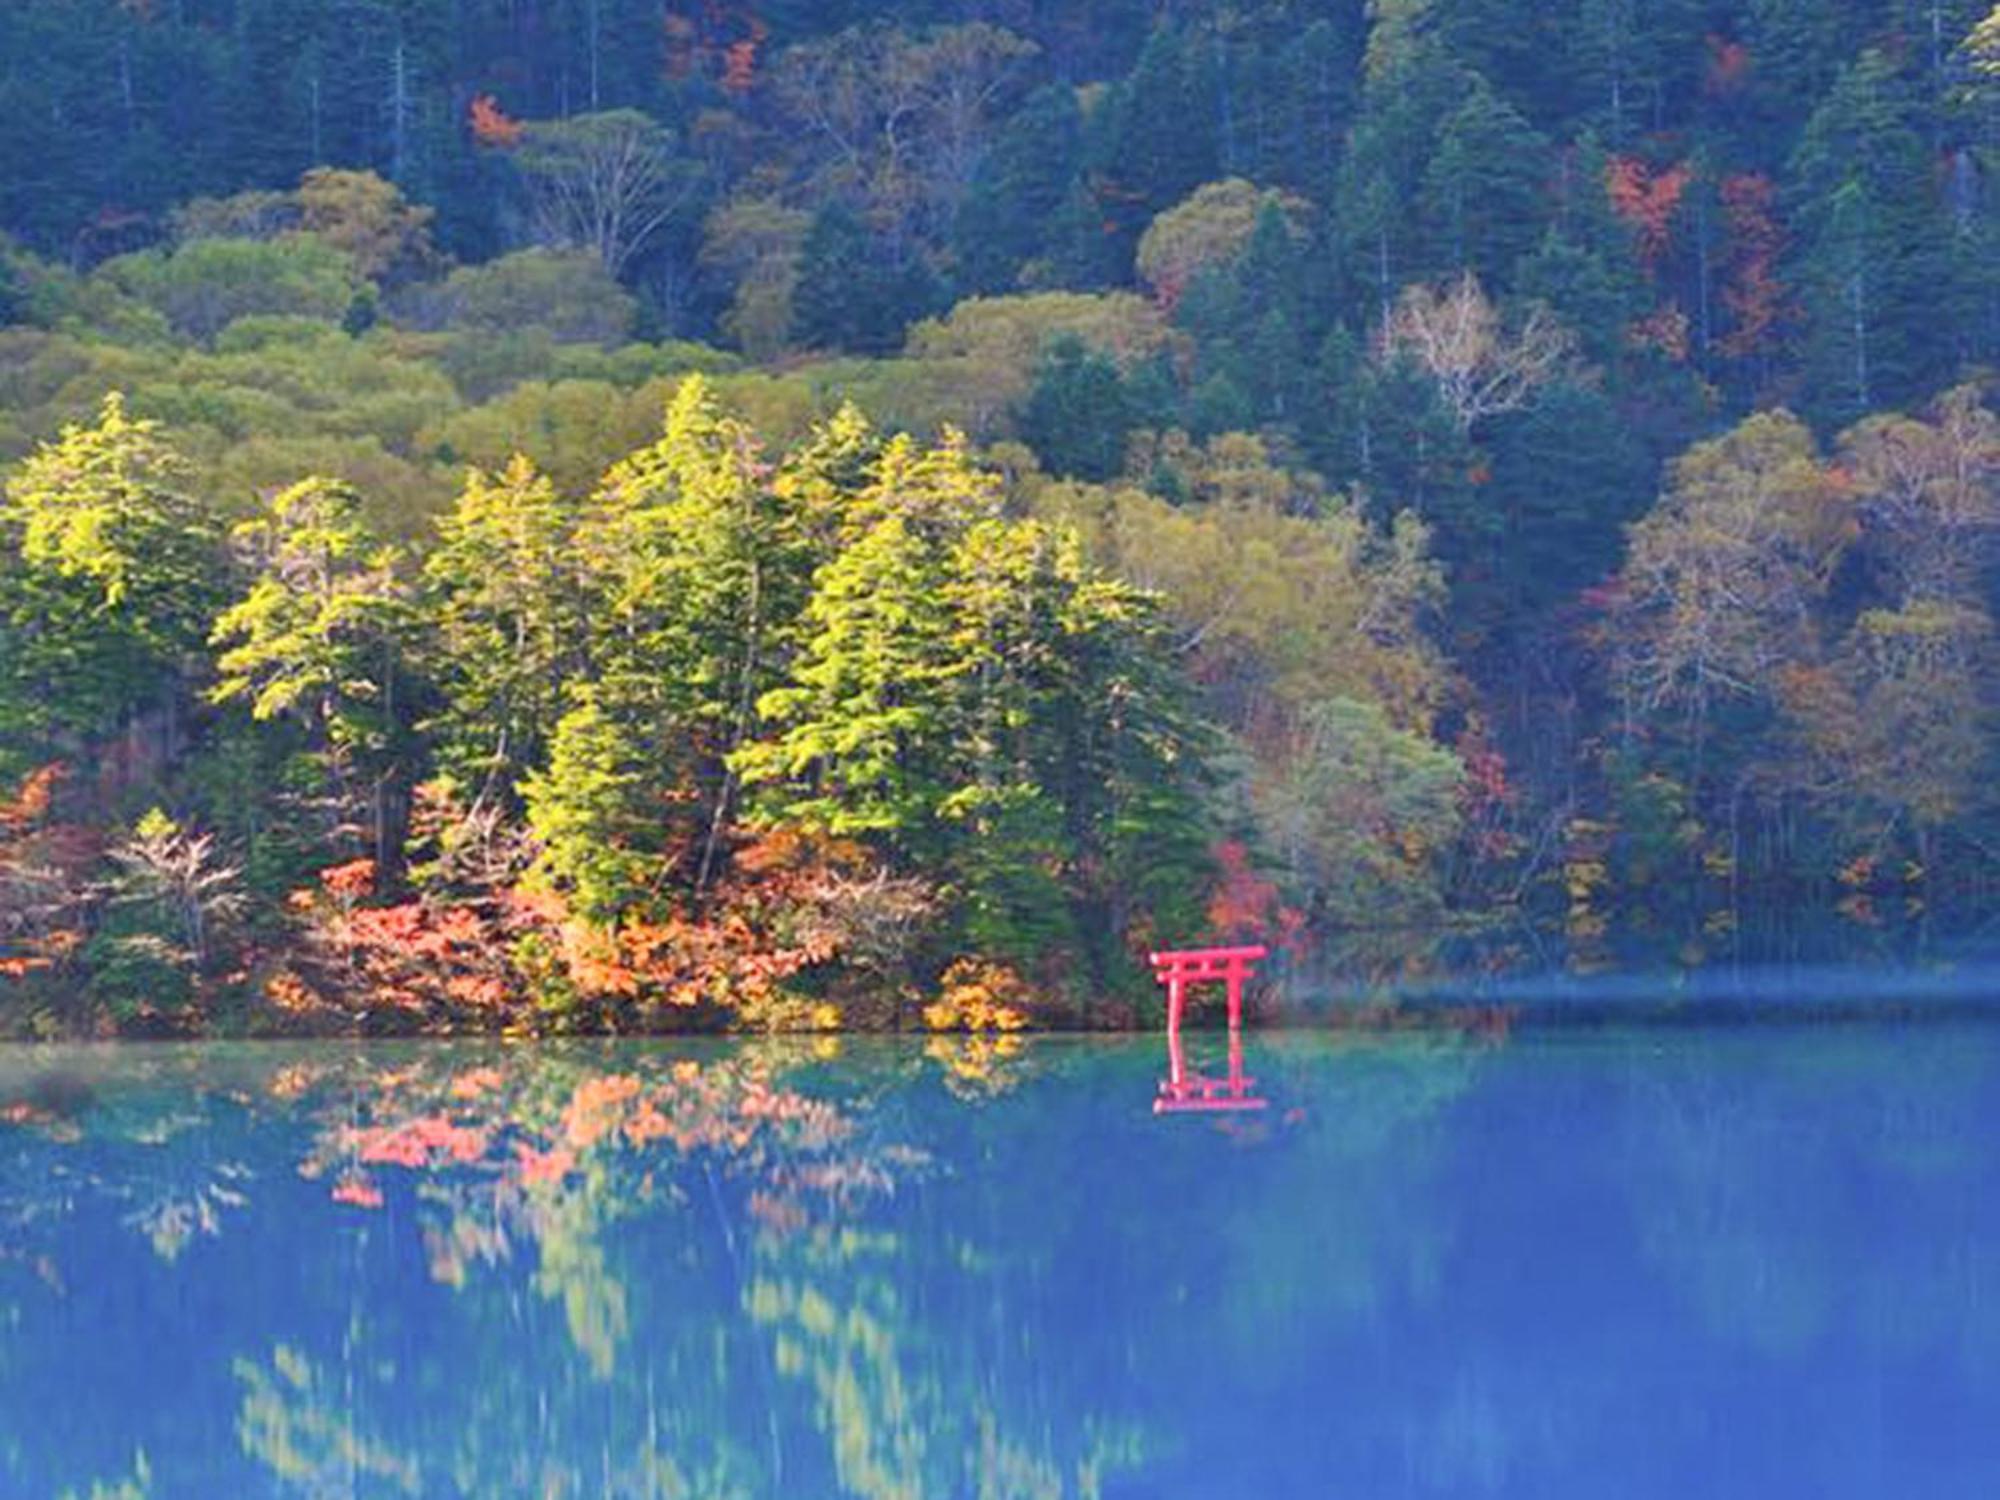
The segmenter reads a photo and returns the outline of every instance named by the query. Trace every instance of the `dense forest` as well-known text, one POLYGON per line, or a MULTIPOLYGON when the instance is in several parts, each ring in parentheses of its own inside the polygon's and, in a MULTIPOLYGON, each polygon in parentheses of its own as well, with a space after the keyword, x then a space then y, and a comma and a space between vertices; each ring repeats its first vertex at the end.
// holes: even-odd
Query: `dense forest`
POLYGON ((1994 638, 2000 435, 1989 378, 2000 347, 2000 12, 1963 0, 1553 0, 1236 0, 14 0, 0 16, 0 1021, 5 1031, 1118 1024, 1144 1015, 1146 946, 1227 932, 1307 948, 1330 933, 1539 913, 1587 944, 1619 911, 1679 909, 1718 932, 1755 907, 1818 901, 1862 923, 1986 889, 2000 840, 1994 638))

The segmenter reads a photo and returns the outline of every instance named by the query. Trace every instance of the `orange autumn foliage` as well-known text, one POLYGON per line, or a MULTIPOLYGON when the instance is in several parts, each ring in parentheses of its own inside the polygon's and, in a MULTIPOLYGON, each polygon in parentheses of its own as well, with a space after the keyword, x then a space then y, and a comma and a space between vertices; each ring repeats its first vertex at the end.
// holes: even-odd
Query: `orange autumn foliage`
POLYGON ((932 1031, 1011 1032, 1025 1028, 1034 1002, 1033 990, 1011 965, 963 957, 952 963, 941 978, 939 999, 923 1009, 924 1022, 932 1031))
POLYGON ((1504 755, 1493 740, 1483 718, 1473 714, 1453 746, 1465 771, 1458 798, 1470 842, 1483 859, 1502 859, 1515 852, 1519 842, 1510 827, 1511 813, 1520 795, 1510 780, 1504 755))
POLYGON ((471 1163, 485 1156, 488 1146, 488 1134, 477 1128, 455 1124, 443 1116, 423 1116, 394 1125, 354 1131, 351 1143, 359 1162, 372 1165, 392 1165, 415 1168, 447 1162, 471 1163))
POLYGON ((53 762, 29 774, 12 797, 0 801, 0 832, 15 834, 41 822, 49 814, 56 786, 67 776, 67 768, 62 762, 53 762))
POLYGON ((521 1183, 525 1186, 560 1182, 576 1165, 576 1152, 566 1148, 556 1148, 546 1151, 540 1150, 524 1142, 518 1142, 515 1147, 521 1183))
POLYGON ((586 1169, 595 1185, 623 1184, 648 1196, 672 1156, 701 1156, 705 1171, 748 1176, 755 1220, 768 1231, 836 1219, 856 1195, 892 1192, 901 1173, 925 1165, 921 1152, 877 1143, 836 1105, 785 1086, 765 1059, 666 1060, 656 1052, 630 1058, 629 1070, 565 1072, 567 1089, 552 1094, 540 1084, 549 1074, 516 1052, 467 1073, 435 1054, 401 1067, 328 1072, 313 1089, 323 1111, 311 1151, 297 1166, 302 1178, 325 1182, 334 1201, 361 1209, 381 1209, 397 1173, 414 1174, 416 1203, 491 1191, 499 1213, 420 1225, 432 1276, 460 1286, 471 1261, 500 1258, 519 1234, 535 1235, 540 1221, 533 1208, 563 1199, 586 1169))
POLYGON ((1783 247, 1783 234, 1776 217, 1776 191, 1770 179, 1754 172, 1725 177, 1719 187, 1728 237, 1727 264, 1721 298, 1732 319, 1730 331, 1719 341, 1722 352, 1736 359, 1767 351, 1784 318, 1784 289, 1778 277, 1778 263, 1783 247))
POLYGON ((1650 277, 1670 243, 1672 223, 1693 173, 1685 161, 1657 171, 1633 156, 1612 156, 1606 166, 1606 190, 1613 208, 1621 220, 1635 231, 1640 264, 1650 277))
POLYGON ((825 1029, 842 1023, 841 1001, 799 981, 813 970, 847 965, 863 975, 868 994, 895 994, 902 948, 932 909, 933 893, 921 881, 889 877, 861 845, 786 833, 749 839, 733 856, 704 901, 603 925, 578 918, 560 892, 521 881, 518 867, 506 863, 422 868, 420 892, 402 899, 376 899, 381 873, 365 858, 330 867, 285 902, 299 940, 288 947, 282 972, 264 979, 265 994, 285 1026, 445 1033, 468 1028, 529 1031, 659 1023, 661 1009, 711 1008, 763 1027, 825 1029))
POLYGON ((535 908, 537 919, 553 928, 564 973, 580 994, 592 1000, 685 1008, 709 1004, 758 1019, 761 1024, 825 1026, 837 1023, 839 1012, 791 994, 789 981, 843 957, 859 945, 875 948, 926 907, 927 893, 869 868, 860 846, 780 832, 756 840, 737 853, 730 872, 700 911, 672 913, 654 920, 628 919, 609 930, 572 919, 557 900, 543 894, 535 908))
POLYGON ((296 975, 289 972, 280 972, 268 978, 263 987, 263 994, 273 1007, 281 1012, 293 1015, 308 1015, 324 1010, 327 1004, 316 992, 296 975))
POLYGON ((288 1102, 301 1098, 318 1080, 320 1073, 319 1069, 303 1064, 294 1064, 280 1069, 272 1077, 265 1090, 272 1098, 288 1102))
POLYGON ((0 798, 0 979, 17 981, 64 967, 81 949, 88 933, 90 910, 100 893, 95 879, 105 843, 101 831, 76 824, 52 821, 57 789, 67 776, 67 767, 59 762, 46 765, 27 775, 11 796, 0 798))
POLYGON ((334 1202, 367 1209, 376 1209, 382 1207, 385 1200, 380 1190, 366 1178, 359 1175, 341 1178, 330 1191, 330 1197, 334 1202))
POLYGON ((662 18, 665 76, 674 79, 686 79, 698 69, 713 73, 724 91, 739 98, 754 88, 760 51, 770 35, 769 25, 749 7, 720 0, 702 0, 695 15, 671 8, 662 18))
POLYGON ((1304 914, 1284 904, 1275 883, 1259 875, 1251 865, 1248 850, 1239 840, 1222 840, 1212 852, 1218 873, 1206 914, 1208 927, 1221 941, 1274 941, 1284 947, 1296 948, 1303 939, 1304 914))
POLYGON ((299 972, 285 972, 266 981, 265 995, 277 1009, 300 1018, 327 1012, 321 994, 342 994, 369 1014, 401 1013, 400 1029, 453 1029, 457 1023, 492 1016, 521 992, 508 957, 503 926, 472 905, 416 900, 383 906, 362 906, 359 899, 374 882, 374 863, 362 859, 322 872, 319 890, 294 892, 287 905, 302 926, 305 944, 297 956, 299 972))
POLYGON ((1687 316, 1676 304, 1668 302, 1643 318, 1634 321, 1628 330, 1628 340, 1635 348, 1655 350, 1673 362, 1685 362, 1689 352, 1689 322, 1687 316))
POLYGON ((565 929, 565 952, 572 981, 587 995, 624 999, 647 997, 678 1008, 705 1003, 754 1003, 809 966, 832 956, 833 949, 825 940, 809 937, 801 944, 775 949, 744 914, 729 912, 715 919, 627 923, 609 935, 572 923, 565 929))
POLYGON ((797 876, 825 866, 844 870, 858 868, 867 862, 867 850, 857 842, 791 829, 778 828, 764 832, 734 854, 733 867, 740 874, 757 877, 797 876))
POLYGON ((1748 80, 1751 68, 1751 52, 1743 43, 1711 34, 1705 38, 1708 55, 1703 82, 1704 92, 1715 98, 1728 97, 1740 91, 1748 80))
POLYGON ((470 1070, 453 1078, 449 1088, 449 1094, 452 1099, 461 1101, 473 1099, 499 1088, 505 1081, 505 1076, 498 1068, 486 1067, 470 1070))
POLYGON ((761 1228, 771 1234, 782 1238, 794 1234, 808 1226, 810 1217, 803 1205, 795 1198, 758 1189, 752 1191, 747 1202, 748 1212, 761 1228))
POLYGON ((577 1086, 563 1114, 563 1136, 572 1147, 584 1150, 619 1128, 628 1107, 640 1093, 640 1082, 634 1075, 618 1074, 591 1078, 577 1086))
POLYGON ((517 145, 525 132, 525 124, 505 115, 492 94, 479 94, 473 98, 468 110, 468 124, 474 139, 482 145, 503 149, 517 145))
POLYGON ((725 49, 721 85, 725 91, 738 95, 748 93, 754 83, 758 43, 754 40, 745 39, 733 43, 725 49))
POLYGON ((369 893, 375 884, 376 866, 372 859, 363 858, 322 870, 318 876, 322 886, 328 893, 344 900, 355 900, 369 893))

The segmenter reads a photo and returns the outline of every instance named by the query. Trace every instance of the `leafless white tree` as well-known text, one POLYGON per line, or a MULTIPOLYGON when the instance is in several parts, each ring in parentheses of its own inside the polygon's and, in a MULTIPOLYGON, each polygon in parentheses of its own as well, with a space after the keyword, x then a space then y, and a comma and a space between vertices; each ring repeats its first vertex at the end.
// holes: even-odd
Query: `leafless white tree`
POLYGON ((1849 431, 1842 440, 1842 460, 1853 480, 1865 525, 1880 545, 1875 550, 1897 579, 1904 600, 1975 600, 1979 578, 2000 539, 2000 420, 1984 405, 1977 390, 1968 385, 1941 396, 1928 422, 1897 415, 1870 417, 1849 431))
POLYGON ((1385 362, 1410 359, 1432 379, 1461 431, 1467 431, 1481 419, 1522 408, 1539 388, 1560 377, 1575 361, 1575 337, 1545 307, 1535 303, 1511 332, 1473 274, 1469 272, 1438 286, 1419 284, 1404 288, 1379 334, 1377 354, 1385 362))
POLYGON ((612 275, 617 277, 658 231, 692 202, 699 184, 700 168, 676 155, 671 133, 638 110, 622 109, 529 125, 514 158, 529 194, 537 231, 544 244, 591 251, 612 275))

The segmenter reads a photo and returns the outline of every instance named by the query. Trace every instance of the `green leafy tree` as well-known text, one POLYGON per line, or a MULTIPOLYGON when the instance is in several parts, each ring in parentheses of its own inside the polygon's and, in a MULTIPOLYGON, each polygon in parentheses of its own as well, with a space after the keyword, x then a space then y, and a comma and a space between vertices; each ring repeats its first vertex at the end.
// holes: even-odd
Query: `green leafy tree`
POLYGON ((346 254, 363 277, 376 282, 402 281, 432 269, 438 256, 429 236, 436 210, 411 203, 397 186, 373 172, 317 166, 303 174, 296 189, 287 193, 255 189, 220 198, 197 198, 176 209, 172 216, 175 233, 181 242, 246 239, 287 241, 311 234, 346 254))
POLYGON ((1048 739, 1036 771, 1045 798, 1061 810, 1070 839, 1067 872, 1074 923, 1098 983, 1116 984, 1138 948, 1191 939, 1202 930, 1202 908, 1213 876, 1211 803, 1217 743, 1170 643, 1159 596, 1090 567, 1076 535, 1059 531, 1043 540, 1052 616, 1059 625, 1054 656, 1037 688, 1048 739))
POLYGON ((0 326, 10 325, 21 318, 26 307, 21 274, 4 244, 0 242, 0 326))
POLYGON ((1371 324, 1387 318, 1399 289, 1414 280, 1443 271, 1451 262, 1425 231, 1425 221, 1408 210, 1417 201, 1441 124, 1463 100, 1463 73, 1435 42, 1392 24, 1386 8, 1371 34, 1369 74, 1347 152, 1342 159, 1333 207, 1335 248, 1346 293, 1369 312, 1360 321, 1371 324), (1402 39, 1383 49, 1377 43, 1400 35, 1402 39))
POLYGON ((47 737, 100 733, 142 709, 171 716, 200 667, 200 650, 217 595, 221 531, 205 505, 191 492, 193 472, 152 421, 130 417, 121 396, 107 397, 94 424, 66 426, 59 440, 39 448, 8 483, 0 510, 0 668, 0 701, 7 704, 0 743, 30 757, 50 747, 47 737))
POLYGON ((897 439, 849 498, 838 550, 819 567, 788 681, 759 702, 765 735, 736 754, 759 821, 868 841, 898 864, 949 873, 965 942, 1040 970, 1081 947, 1099 978, 1135 931, 1190 933, 1208 870, 1199 792, 1203 745, 1160 637, 1152 596, 1093 571, 1075 533, 1000 515, 989 482, 950 444, 923 454, 897 439))
POLYGON ((402 281, 431 269, 438 257, 430 238, 435 209, 409 202, 399 187, 373 172, 317 166, 303 174, 294 195, 303 232, 314 234, 348 254, 362 275, 376 282, 402 281))
POLYGON ((747 784, 771 788, 758 798, 765 817, 838 836, 870 835, 906 860, 938 852, 940 805, 948 791, 951 744, 949 614, 941 597, 942 563, 937 548, 911 516, 890 512, 872 523, 821 568, 803 618, 799 655, 789 684, 766 692, 756 706, 773 737, 740 750, 735 763, 747 784))
POLYGON ((1058 341, 1070 336, 1112 357, 1118 372, 1131 372, 1186 349, 1162 310, 1150 300, 1130 292, 1099 294, 1044 292, 997 297, 974 297, 958 303, 945 317, 925 320, 910 329, 904 353, 928 366, 921 373, 926 380, 951 381, 954 424, 981 438, 999 434, 1029 395, 1044 360, 1058 341))
POLYGON ((1138 416, 1117 364, 1108 355, 1094 350, 1074 335, 1061 335, 1049 344, 1037 368, 1035 382, 1017 418, 1021 434, 1051 472, 1093 480, 1108 479, 1123 469, 1126 443, 1138 416))
POLYGON ((1108 185, 1081 174, 1074 180, 1049 224, 1048 251, 1036 284, 1083 290, 1112 288, 1129 280, 1130 259, 1138 230, 1113 216, 1114 208, 1106 200, 1112 189, 1108 185))
POLYGON ((992 143, 999 114, 1018 100, 1035 44, 996 25, 976 21, 917 28, 877 24, 849 25, 824 39, 802 39, 787 47, 773 69, 774 95, 792 123, 799 164, 811 177, 856 207, 898 247, 918 236, 947 230, 992 143))
POLYGON ((927 452, 900 437, 888 443, 866 472, 865 484, 847 496, 832 540, 838 549, 819 564, 803 609, 788 680, 766 692, 756 705, 767 732, 733 759, 745 782, 759 790, 755 805, 760 817, 840 835, 869 835, 900 860, 936 857, 943 843, 942 804, 951 789, 955 749, 952 681, 960 669, 953 651, 947 588, 951 540, 976 521, 999 514, 994 482, 972 465, 961 441, 954 438, 927 452))
POLYGON ((732 286, 728 308, 719 319, 720 330, 745 354, 762 361, 781 354, 790 334, 801 247, 813 215, 761 194, 742 193, 717 206, 705 218, 699 257, 702 268, 724 286, 732 286))
POLYGON ((396 573, 400 556, 369 527, 361 494, 341 481, 310 477, 272 496, 262 514, 237 525, 233 534, 250 579, 246 592, 217 617, 213 630, 219 679, 209 695, 218 703, 243 702, 255 721, 292 720, 302 725, 324 768, 336 830, 345 826, 364 802, 370 810, 372 852, 379 867, 388 868, 395 850, 396 781, 407 753, 404 703, 398 700, 407 601, 396 573))
POLYGON ((831 418, 817 426, 787 453, 773 476, 772 491, 796 519, 808 558, 821 558, 837 546, 850 519, 848 512, 852 498, 866 488, 883 457, 887 441, 853 402, 844 402, 831 418))
POLYGON ((1153 30, 1128 76, 1117 83, 1096 124, 1095 153, 1116 192, 1117 203, 1139 209, 1128 229, 1119 236, 1126 256, 1146 223, 1199 186, 1220 176, 1213 120, 1217 81, 1206 41, 1197 28, 1162 24, 1153 30))
POLYGON ((955 283, 962 293, 999 293, 1035 276, 1029 264, 1044 253, 1054 221, 1082 166, 1083 118, 1074 88, 1052 84, 1036 91, 1002 128, 991 151, 982 160, 954 219, 955 283))
POLYGON ((871 354, 885 354, 900 346, 905 327, 933 311, 938 300, 935 279, 909 246, 895 246, 872 234, 860 218, 836 200, 816 216, 801 247, 798 280, 792 296, 794 342, 807 347, 871 354))
POLYGON ((1251 175, 1281 183, 1318 204, 1331 203, 1344 136, 1351 122, 1360 90, 1360 52, 1364 39, 1360 16, 1352 11, 1314 19, 1287 38, 1271 70, 1262 56, 1252 54, 1261 78, 1276 73, 1272 128, 1262 145, 1269 154, 1269 170, 1251 175))
POLYGON ((1499 545, 1469 550, 1454 560, 1452 575, 1457 607, 1485 617, 1476 624, 1483 633, 1536 633, 1556 606, 1614 573, 1620 560, 1624 527, 1650 504, 1657 476, 1648 454, 1601 390, 1563 381, 1549 387, 1532 407, 1495 422, 1490 444, 1490 478, 1475 488, 1474 502, 1495 518, 1499 545))
POLYGON ((1522 295, 1549 306, 1577 334, 1582 353, 1595 364, 1613 366, 1627 355, 1629 326, 1643 311, 1644 291, 1632 265, 1615 242, 1586 240, 1571 225, 1551 229, 1515 270, 1515 278, 1522 295))
POLYGON ((1924 600, 1972 606, 1980 600, 1983 578, 2000 540, 2000 422, 1976 386, 1966 385, 1943 394, 1922 417, 1872 416, 1841 435, 1840 457, 1853 482, 1863 527, 1863 538, 1875 572, 1890 582, 1890 595, 1898 604, 1924 600))
POLYGON ((189 241, 170 251, 148 251, 108 261, 95 275, 163 315, 176 332, 201 342, 213 340, 230 322, 256 315, 283 315, 339 323, 365 290, 352 258, 332 244, 311 235, 282 240, 218 239, 189 241))
POLYGON ((438 542, 425 561, 426 617, 433 660, 430 673, 444 705, 433 725, 441 764, 466 784, 507 797, 524 769, 539 765, 565 707, 566 686, 585 675, 589 634, 586 586, 575 550, 578 512, 526 458, 516 457, 499 475, 471 471, 452 511, 440 519, 438 542))
POLYGON ((410 292, 397 305, 418 326, 489 335, 520 335, 529 330, 545 330, 551 342, 617 344, 629 339, 637 318, 636 302, 592 254, 575 251, 525 250, 454 270, 441 282, 410 292))
POLYGON ((1775 107, 1794 120, 1805 118, 1840 86, 1842 73, 1853 60, 1857 48, 1873 44, 1879 36, 1885 14, 1869 0, 1831 0, 1823 5, 1791 6, 1780 0, 1752 0, 1744 15, 1744 38, 1756 62, 1759 86, 1775 107))
POLYGON ((1460 828, 1460 792, 1465 770, 1454 754, 1426 738, 1395 728, 1378 706, 1338 697, 1311 708, 1299 721, 1299 739, 1278 773, 1259 784, 1256 795, 1271 844, 1312 912, 1337 923, 1362 925, 1436 914, 1441 904, 1440 867, 1460 828))
POLYGON ((1979 71, 1988 74, 2000 74, 2000 6, 1995 6, 1968 34, 1964 45, 1979 71))
POLYGON ((1426 166, 1417 204, 1432 239, 1449 264, 1490 280, 1510 274, 1516 262, 1538 239, 1548 216, 1548 184, 1555 156, 1546 140, 1475 73, 1459 105, 1442 122, 1434 152, 1426 166))
POLYGON ((1244 420, 1233 423, 1206 413, 1197 425, 1209 430, 1300 423, 1313 405, 1312 380, 1305 353, 1314 309, 1308 291, 1313 253, 1278 199, 1270 197, 1259 207, 1253 229, 1238 254, 1195 273, 1176 309, 1176 322, 1195 336, 1203 382, 1221 380, 1248 402, 1244 420))
POLYGON ((1922 598, 1900 608, 1863 611, 1844 641, 1832 675, 1832 690, 1809 696, 1794 688, 1791 705, 1818 757, 1811 789, 1835 822, 1853 825, 1857 810, 1873 813, 1879 831, 1905 825, 1914 836, 1920 860, 1931 860, 1939 837, 1991 806, 1993 622, 1983 607, 1922 598))
MULTIPOLYGON (((1785 672, 1821 664, 1821 642, 1813 615, 1851 536, 1852 510, 1838 481, 1826 472, 1810 429, 1787 412, 1754 415, 1721 437, 1695 446, 1677 461, 1660 502, 1631 528, 1627 560, 1620 576, 1613 639, 1618 678, 1630 716, 1677 735, 1700 755, 1716 717, 1733 706, 1768 713, 1785 672)), ((1738 755, 1750 753, 1755 741, 1744 733, 1731 746, 1738 755)))
POLYGON ((622 718, 621 731, 652 750, 656 785, 691 789, 698 823, 689 833, 700 851, 692 871, 698 889, 709 882, 737 793, 730 757, 754 733, 758 702, 769 687, 801 605, 810 564, 791 505, 774 491, 754 434, 746 425, 723 414, 707 381, 690 376, 674 394, 661 439, 609 470, 579 541, 590 574, 593 666, 604 688, 599 711, 622 718))
POLYGON ((595 691, 585 686, 555 729, 546 767, 531 774, 522 786, 529 826, 540 846, 533 873, 561 893, 578 916, 602 926, 648 910, 672 868, 674 848, 655 766, 625 726, 629 714, 604 710, 595 691))
POLYGON ((995 518, 977 520, 955 541, 945 565, 957 702, 959 773, 940 810, 958 826, 956 866, 965 895, 967 937, 977 950, 1025 962, 1074 943, 1073 917, 1062 878, 1069 851, 1057 761, 1062 746, 1049 738, 1070 702, 1050 700, 1065 687, 1067 606, 1081 576, 1081 557, 1074 538, 1063 539, 1052 528, 995 518))
POLYGON ((1950 345, 1921 334, 1939 292, 1950 288, 1939 252, 1944 245, 1924 142, 1906 80, 1886 55, 1867 50, 1841 76, 1806 126, 1791 163, 1799 238, 1798 271, 1809 321, 1804 360, 1819 411, 1842 420, 1856 419, 1876 406, 1905 400, 1938 374, 1934 354, 1950 345))
POLYGON ((1286 195, 1262 190, 1238 177, 1203 185, 1185 199, 1155 217, 1137 244, 1136 269, 1162 302, 1172 305, 1201 271, 1229 266, 1246 251, 1259 229, 1266 209, 1275 209, 1281 218, 1301 216, 1306 205, 1286 195))

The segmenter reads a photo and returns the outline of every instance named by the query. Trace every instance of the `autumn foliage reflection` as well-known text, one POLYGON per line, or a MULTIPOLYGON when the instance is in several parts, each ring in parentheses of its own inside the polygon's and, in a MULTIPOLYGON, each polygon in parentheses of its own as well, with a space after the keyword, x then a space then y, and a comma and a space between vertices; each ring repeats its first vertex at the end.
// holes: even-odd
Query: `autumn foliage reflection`
MULTIPOLYGON (((654 1172, 676 1158, 755 1180, 761 1193, 816 1199, 820 1205, 856 1191, 892 1186, 893 1178, 879 1150, 858 1140, 856 1124, 837 1106, 784 1085, 767 1059, 754 1054, 706 1061, 684 1058, 614 1071, 491 1065, 442 1072, 419 1065, 375 1073, 358 1103, 342 1102, 350 1117, 326 1120, 299 1171, 326 1183, 333 1200, 360 1208, 380 1208, 398 1185, 438 1182, 479 1191, 506 1210, 521 1208, 583 1179, 632 1173, 631 1198, 643 1202, 661 1187, 654 1172)), ((891 1153, 896 1166, 909 1166, 916 1156, 891 1153)), ((294 1087, 287 1075, 277 1076, 273 1088, 294 1087)))

